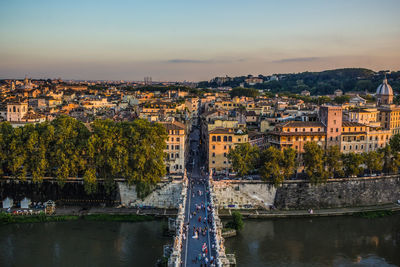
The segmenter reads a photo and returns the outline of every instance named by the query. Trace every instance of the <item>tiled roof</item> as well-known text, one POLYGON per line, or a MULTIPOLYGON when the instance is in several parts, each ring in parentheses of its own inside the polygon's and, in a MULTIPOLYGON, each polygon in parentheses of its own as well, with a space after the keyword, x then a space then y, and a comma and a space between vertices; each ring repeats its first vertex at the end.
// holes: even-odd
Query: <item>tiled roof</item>
POLYGON ((366 125, 356 122, 344 121, 342 123, 342 127, 361 127, 366 126, 366 125))
POLYGON ((324 127, 324 125, 322 122, 314 121, 289 121, 278 125, 281 127, 324 127))

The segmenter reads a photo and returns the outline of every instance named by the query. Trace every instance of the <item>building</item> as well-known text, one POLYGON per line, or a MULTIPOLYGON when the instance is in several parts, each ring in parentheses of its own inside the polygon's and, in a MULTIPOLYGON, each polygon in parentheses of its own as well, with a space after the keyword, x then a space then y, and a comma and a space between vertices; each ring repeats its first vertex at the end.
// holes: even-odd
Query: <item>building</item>
POLYGON ((321 122, 307 121, 306 122, 300 121, 289 121, 275 126, 274 130, 268 133, 268 140, 269 144, 283 150, 287 148, 291 148, 295 149, 299 153, 304 153, 304 144, 307 142, 317 142, 320 146, 325 147, 326 145, 326 129, 325 125, 321 122))
POLYGON ((321 106, 319 110, 319 114, 320 120, 325 127, 326 131, 326 147, 336 145, 340 147, 340 137, 342 129, 342 107, 338 106, 331 106, 325 105, 327 106, 321 106))
POLYGON ((381 85, 379 85, 376 92, 377 102, 378 105, 389 105, 393 103, 393 92, 392 87, 388 84, 386 76, 385 77, 381 85))
POLYGON ((166 128, 168 135, 167 143, 165 151, 167 155, 166 162, 167 174, 183 174, 184 172, 186 161, 188 149, 187 148, 187 134, 186 127, 183 123, 175 121, 169 122, 159 122, 166 128))
POLYGON ((17 122, 21 121, 24 116, 28 111, 28 103, 26 102, 9 102, 11 103, 7 103, 7 121, 12 122, 17 122))
POLYGON ((213 130, 208 133, 209 137, 208 144, 208 169, 209 173, 211 170, 216 174, 220 174, 224 173, 227 174, 232 172, 231 163, 227 157, 230 149, 234 148, 237 144, 246 143, 248 142, 248 135, 246 131, 242 129, 224 128, 218 128, 213 130))

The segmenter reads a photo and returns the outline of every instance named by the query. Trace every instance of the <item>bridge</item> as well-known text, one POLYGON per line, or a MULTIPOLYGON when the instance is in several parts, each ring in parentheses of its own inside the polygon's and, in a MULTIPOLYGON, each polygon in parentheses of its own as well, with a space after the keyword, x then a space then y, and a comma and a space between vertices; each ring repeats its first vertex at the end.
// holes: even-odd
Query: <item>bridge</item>
POLYGON ((192 165, 191 170, 188 174, 185 173, 183 180, 183 188, 176 221, 176 232, 173 249, 167 265, 171 267, 186 266, 224 266, 231 266, 231 265, 225 253, 224 242, 222 235, 222 224, 218 216, 218 212, 214 203, 216 199, 213 189, 212 175, 207 176, 200 171, 201 165, 198 148, 199 142, 199 137, 198 132, 194 131, 191 135, 191 156, 192 162, 188 163, 192 165))

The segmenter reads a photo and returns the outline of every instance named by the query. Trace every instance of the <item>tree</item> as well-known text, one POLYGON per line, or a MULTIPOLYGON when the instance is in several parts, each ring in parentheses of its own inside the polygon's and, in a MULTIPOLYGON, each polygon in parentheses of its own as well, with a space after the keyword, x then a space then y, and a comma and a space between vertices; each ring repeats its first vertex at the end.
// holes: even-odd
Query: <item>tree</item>
POLYGON ((363 156, 364 162, 371 175, 375 171, 381 171, 383 167, 382 164, 383 156, 382 154, 375 151, 371 151, 367 153, 364 153, 363 156))
POLYGON ((328 177, 328 173, 324 170, 324 152, 322 148, 315 142, 306 142, 304 146, 305 151, 303 155, 303 159, 304 163, 305 171, 310 180, 313 184, 317 184, 326 182, 328 177))
POLYGON ((296 150, 295 150, 292 148, 288 148, 283 150, 283 159, 282 163, 283 171, 285 179, 289 179, 294 173, 296 164, 296 150))
POLYGON ((342 176, 343 174, 343 164, 341 160, 341 154, 340 150, 338 146, 330 146, 326 151, 325 162, 326 168, 327 166, 328 175, 331 179, 332 178, 336 176, 342 176))
POLYGON ((267 149, 263 151, 262 150, 261 159, 261 167, 260 171, 261 175, 264 180, 268 180, 274 183, 275 185, 276 186, 282 183, 285 177, 283 172, 282 165, 281 165, 284 160, 284 156, 281 150, 280 150, 272 146, 267 149))
POLYGON ((252 146, 248 143, 244 143, 238 145, 234 148, 230 150, 227 157, 232 163, 232 167, 235 172, 240 176, 244 176, 248 174, 253 170, 254 170, 259 156, 259 150, 257 146, 252 146))
POLYGON ((390 146, 393 153, 398 152, 400 152, 400 134, 396 134, 392 136, 390 140, 390 146))
POLYGON ((363 168, 361 167, 361 163, 362 165, 364 161, 362 155, 354 153, 355 152, 349 152, 351 153, 343 154, 342 153, 342 157, 345 173, 348 176, 356 176, 362 173, 363 172, 363 168))
POLYGON ((398 171, 399 163, 399 157, 398 152, 395 152, 393 156, 392 150, 390 145, 386 145, 384 148, 380 149, 380 151, 383 155, 383 168, 384 172, 389 174, 391 173, 395 173, 398 171))
POLYGON ((232 214, 232 221, 228 222, 227 226, 230 228, 232 228, 239 232, 240 231, 242 230, 244 226, 243 217, 241 213, 237 211, 233 211, 232 214))

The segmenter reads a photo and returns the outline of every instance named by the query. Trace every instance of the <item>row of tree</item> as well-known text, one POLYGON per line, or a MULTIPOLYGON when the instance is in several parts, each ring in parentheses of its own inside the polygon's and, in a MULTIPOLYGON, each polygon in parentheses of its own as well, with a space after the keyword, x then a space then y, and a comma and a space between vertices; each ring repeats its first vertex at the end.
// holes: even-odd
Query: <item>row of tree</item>
POLYGON ((272 146, 266 149, 262 150, 247 143, 241 144, 230 150, 228 158, 232 163, 232 167, 238 176, 244 176, 250 174, 258 174, 265 180, 270 181, 277 185, 294 176, 297 168, 303 167, 305 174, 310 181, 315 184, 326 182, 328 178, 345 177, 351 177, 358 176, 366 172, 372 175, 373 173, 382 172, 389 174, 397 173, 400 166, 400 135, 394 135, 387 146, 376 151, 372 151, 359 154, 353 152, 349 153, 341 153, 338 146, 334 146, 324 149, 314 142, 307 142, 304 146, 304 152, 299 158, 295 149, 289 148, 281 150, 272 146))
POLYGON ((30 124, 23 127, 14 128, 7 122, 0 123, 0 175, 6 175, 22 179, 31 176, 34 182, 41 182, 44 177, 55 177, 62 185, 68 177, 83 177, 86 191, 90 193, 95 191, 98 179, 103 179, 107 188, 111 190, 114 185, 114 178, 124 178, 130 184, 136 184, 139 189, 139 194, 148 192, 151 186, 158 181, 165 173, 164 152, 167 135, 165 128, 159 124, 155 124, 142 120, 136 120, 132 122, 114 122, 110 120, 96 120, 87 127, 82 122, 70 117, 62 116, 52 121, 34 125, 30 124))

